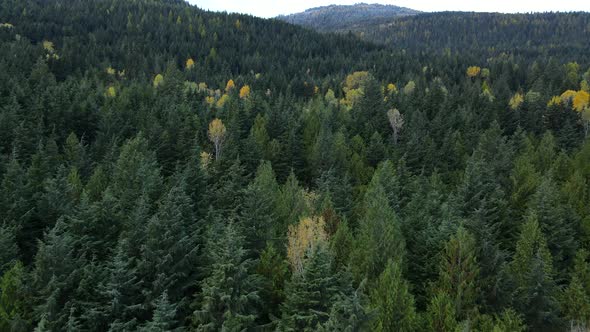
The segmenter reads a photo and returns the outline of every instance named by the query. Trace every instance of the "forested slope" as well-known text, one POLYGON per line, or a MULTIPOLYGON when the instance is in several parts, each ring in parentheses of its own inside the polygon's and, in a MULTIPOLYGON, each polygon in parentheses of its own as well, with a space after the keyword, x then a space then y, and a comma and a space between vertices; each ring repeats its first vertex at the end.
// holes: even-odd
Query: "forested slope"
MULTIPOLYGON (((438 52, 436 44, 422 50, 365 43, 353 37, 321 34, 274 20, 206 12, 180 1, 130 0, 0 0, 0 331, 239 331, 244 330, 299 331, 524 331, 560 330, 587 326, 590 319, 590 218, 589 65, 584 46, 575 40, 548 39, 554 47, 539 47, 537 52, 504 52, 483 56, 474 47, 458 52, 438 52)), ((482 43, 494 44, 495 34, 482 35, 482 43)))
POLYGON ((391 5, 359 3, 352 5, 334 5, 312 8, 308 9, 303 12, 287 15, 279 16, 278 19, 294 24, 300 25, 327 32, 346 31, 366 25, 381 21, 388 22, 396 18, 411 15, 415 15, 421 12, 412 9, 391 5))

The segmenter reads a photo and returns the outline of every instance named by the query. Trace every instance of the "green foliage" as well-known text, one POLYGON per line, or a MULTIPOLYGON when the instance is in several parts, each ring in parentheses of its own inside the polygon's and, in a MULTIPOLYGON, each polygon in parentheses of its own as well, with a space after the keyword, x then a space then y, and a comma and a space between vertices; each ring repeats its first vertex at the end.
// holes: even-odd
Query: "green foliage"
POLYGON ((340 284, 339 275, 334 275, 331 270, 332 258, 327 248, 323 245, 318 245, 313 251, 309 253, 309 258, 305 261, 302 273, 294 273, 285 290, 286 296, 284 303, 282 305, 282 316, 278 324, 278 329, 284 331, 314 331, 321 325, 328 321, 331 308, 334 304, 339 293, 339 286, 340 284))
MULTIPOLYGON (((109 0, 35 1, 0 0, 0 31, 0 331, 266 330, 363 331, 372 329, 522 331, 525 323, 533 330, 588 326, 589 270, 585 251, 590 247, 590 142, 584 140, 588 127, 583 108, 590 66, 587 13, 518 14, 434 13, 377 22, 370 18, 345 35, 326 35, 274 20, 263 20, 251 16, 203 11, 181 0, 109 0), (289 229, 313 227, 322 244, 299 248, 300 271, 288 269, 289 229), (394 138, 389 109, 403 112, 403 126, 394 138), (484 65, 471 76, 464 70, 484 65), (361 41, 358 37, 378 41, 381 45, 361 41)), ((358 18, 357 14, 337 20, 341 25, 358 18)), ((361 4, 355 8, 382 8, 361 4)))
POLYGON ((377 312, 373 324, 372 330, 377 331, 412 331, 416 330, 418 326, 413 297, 409 291, 409 285, 402 277, 401 268, 400 264, 389 261, 386 267, 377 280, 374 288, 371 292, 371 306, 377 312))
POLYGON ((439 274, 439 278, 436 288, 439 292, 447 294, 454 306, 454 312, 459 320, 463 320, 468 318, 477 312, 477 303, 479 290, 478 283, 479 268, 476 260, 475 251, 475 238, 461 226, 457 230, 457 232, 447 243, 441 256, 441 260, 439 274))
POLYGON ((243 238, 238 232, 235 225, 230 223, 226 225, 214 225, 210 233, 207 249, 208 259, 212 262, 208 276, 201 283, 202 292, 197 295, 197 300, 194 305, 196 309, 193 314, 193 321, 197 331, 213 331, 224 330, 233 331, 253 328, 257 315, 253 307, 259 300, 259 281, 256 275, 248 274, 253 262, 246 258, 246 252, 243 247, 243 238))

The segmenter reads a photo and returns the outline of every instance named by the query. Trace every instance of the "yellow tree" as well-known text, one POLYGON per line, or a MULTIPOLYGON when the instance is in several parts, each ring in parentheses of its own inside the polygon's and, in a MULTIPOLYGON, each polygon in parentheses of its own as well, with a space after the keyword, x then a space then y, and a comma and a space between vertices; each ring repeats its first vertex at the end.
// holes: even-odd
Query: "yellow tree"
POLYGON ((235 86, 235 84, 233 80, 231 78, 227 83, 225 88, 226 92, 228 92, 234 88, 235 86))
POLYGON ((164 79, 163 75, 159 74, 157 75, 156 75, 153 81, 153 86, 156 88, 162 83, 164 79))
POLYGON ((185 63, 186 69, 190 70, 193 66, 194 68, 195 63, 193 59, 191 58, 190 58, 186 60, 186 65, 185 63))
POLYGON ((298 224, 289 226, 288 237, 287 257, 294 272, 299 274, 303 269, 304 262, 306 258, 306 254, 316 248, 321 243, 325 242, 327 239, 327 235, 325 229, 325 223, 323 217, 306 217, 301 219, 298 224))
POLYGON ((224 141, 226 137, 226 128, 224 124, 223 124, 221 120, 216 118, 216 119, 212 120, 209 125, 208 136, 210 140, 214 145, 215 151, 215 159, 217 160, 221 157, 222 146, 224 141))
POLYGON ((510 99, 509 104, 510 108, 513 110, 515 110, 519 108, 520 106, 524 101, 524 97, 522 93, 518 92, 510 99))
POLYGON ((577 112, 581 112, 588 107, 588 106, 590 99, 590 94, 587 92, 582 90, 577 92, 573 99, 573 107, 577 112))
POLYGON ((240 89, 239 94, 240 98, 244 99, 245 98, 249 97, 250 93, 250 89, 249 85, 245 85, 240 89))
POLYGON ((481 68, 477 66, 469 66, 467 70, 467 76, 471 78, 475 77, 479 75, 481 71, 481 68))

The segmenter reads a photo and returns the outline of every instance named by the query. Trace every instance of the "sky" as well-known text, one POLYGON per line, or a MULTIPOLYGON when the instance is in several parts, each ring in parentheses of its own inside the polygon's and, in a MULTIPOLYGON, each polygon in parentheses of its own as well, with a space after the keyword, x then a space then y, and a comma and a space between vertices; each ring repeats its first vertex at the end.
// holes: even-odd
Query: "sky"
POLYGON ((348 5, 360 2, 390 4, 428 12, 437 11, 468 11, 516 13, 558 11, 590 11, 590 1, 586 0, 372 0, 252 0, 187 0, 191 3, 201 8, 216 11, 221 11, 245 13, 261 17, 274 17, 281 14, 297 13, 309 8, 334 4, 348 5))

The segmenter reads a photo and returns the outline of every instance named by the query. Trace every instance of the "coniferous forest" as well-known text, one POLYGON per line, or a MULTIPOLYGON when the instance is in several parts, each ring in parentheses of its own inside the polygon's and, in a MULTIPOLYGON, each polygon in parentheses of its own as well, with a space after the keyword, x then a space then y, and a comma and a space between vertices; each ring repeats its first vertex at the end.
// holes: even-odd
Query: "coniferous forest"
POLYGON ((352 34, 322 34, 273 19, 203 11, 180 0, 0 0, 0 331, 551 331, 586 331, 590 326, 590 25, 590 14, 421 14, 400 19, 385 32, 374 30, 373 43, 352 34))

